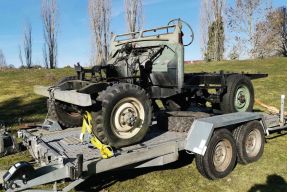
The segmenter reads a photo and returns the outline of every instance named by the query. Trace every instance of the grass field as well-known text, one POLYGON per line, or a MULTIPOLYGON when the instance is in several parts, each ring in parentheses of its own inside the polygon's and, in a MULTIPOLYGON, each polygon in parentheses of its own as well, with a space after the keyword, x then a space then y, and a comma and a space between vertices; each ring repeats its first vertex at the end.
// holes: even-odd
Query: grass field
MULTIPOLYGON (((253 192, 257 191, 268 192, 282 192, 287 191, 287 135, 276 135, 272 138, 267 139, 264 156, 257 162, 246 166, 237 165, 232 174, 223 179, 215 181, 210 181, 202 177, 197 171, 192 157, 185 154, 182 154, 178 162, 159 168, 154 168, 131 171, 126 171, 104 174, 85 183, 80 187, 89 190, 115 191, 216 191, 243 192, 248 191, 253 192)), ((32 87, 37 84, 46 85, 52 84, 64 76, 73 74, 73 70, 69 69, 47 70, 15 70, 0 72, 0 122, 8 124, 16 127, 19 121, 22 123, 31 122, 40 122, 45 118, 46 112, 46 100, 33 94, 32 87)), ((269 78, 256 80, 254 82, 256 98, 270 105, 279 106, 281 93, 287 95, 287 58, 273 58, 264 60, 230 61, 202 64, 190 65, 186 66, 186 71, 189 72, 210 71, 210 72, 222 70, 233 72, 244 72, 255 73, 260 72, 269 74, 269 78)), ((30 158, 27 152, 24 153, 5 157, 0 159, 0 170, 7 169, 11 164, 20 160, 29 160, 30 158)), ((258 106, 255 106, 255 109, 264 110, 258 106)))

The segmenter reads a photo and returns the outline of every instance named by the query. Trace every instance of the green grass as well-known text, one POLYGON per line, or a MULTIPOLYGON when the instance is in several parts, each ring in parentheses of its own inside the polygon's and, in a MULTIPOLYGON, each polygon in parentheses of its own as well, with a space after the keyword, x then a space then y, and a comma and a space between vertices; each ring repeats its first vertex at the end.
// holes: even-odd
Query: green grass
POLYGON ((0 123, 8 125, 16 125, 19 121, 25 123, 34 122, 38 122, 43 120, 46 114, 46 99, 38 96, 33 93, 33 85, 49 85, 53 84, 64 76, 74 74, 73 70, 69 69, 53 70, 39 69, 23 70, 16 70, 0 71, 0 123))
MULTIPOLYGON (((237 165, 233 172, 227 177, 223 179, 215 181, 210 181, 202 177, 196 169, 193 159, 189 156, 183 154, 178 162, 159 168, 152 168, 129 171, 124 171, 104 174, 85 183, 81 186, 84 188, 107 191, 111 192, 115 191, 153 191, 157 192, 164 191, 226 191, 232 192, 259 191, 269 192, 280 191, 287 191, 287 135, 277 137, 272 139, 268 139, 263 157, 258 162, 245 166, 237 165)), ((44 99, 33 94, 32 87, 37 84, 46 85, 56 82, 60 77, 73 74, 73 70, 67 69, 59 69, 57 70, 19 70, 0 72, 0 120, 5 121, 14 126, 17 119, 21 118, 25 122, 41 121, 45 116, 46 110, 45 99, 44 99)), ((268 78, 253 81, 256 93, 256 97, 265 103, 275 106, 279 106, 281 94, 287 94, 287 58, 273 58, 264 60, 230 61, 191 65, 186 66, 186 71, 189 72, 211 71, 210 72, 223 70, 231 72, 244 72, 255 73, 260 72, 269 74, 268 78)), ((0 169, 5 169, 11 164, 20 160, 29 160, 28 153, 24 153, 5 157, 0 159, 0 169)), ((255 109, 262 109, 258 105, 255 109)))

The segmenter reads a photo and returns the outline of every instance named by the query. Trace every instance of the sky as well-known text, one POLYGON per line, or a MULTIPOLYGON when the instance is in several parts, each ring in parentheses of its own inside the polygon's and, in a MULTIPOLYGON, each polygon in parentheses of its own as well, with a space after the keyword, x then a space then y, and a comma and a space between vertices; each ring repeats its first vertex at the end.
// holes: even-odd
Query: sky
MULTIPOLYGON (((41 0, 0 0, 0 48, 4 53, 7 63, 18 67, 20 66, 19 53, 19 45, 22 45, 23 37, 23 32, 25 24, 28 20, 32 25, 33 63, 38 64, 43 64, 42 48, 44 43, 42 22, 41 17, 41 0)), ((78 62, 85 66, 90 66, 91 50, 91 37, 89 25, 89 18, 87 9, 88 0, 58 0, 58 5, 60 24, 58 36, 58 67, 62 67, 68 65, 72 66, 78 62)), ((195 33, 195 39, 192 45, 186 48, 185 53, 185 60, 196 60, 201 59, 200 46, 200 32, 199 28, 200 16, 200 0, 143 0, 144 4, 144 28, 151 28, 166 25, 172 18, 180 18, 188 22, 192 27, 195 33)), ((112 0, 112 5, 111 32, 117 34, 127 32, 127 27, 125 23, 124 6, 123 0, 112 0)), ((273 6, 278 6, 287 5, 287 0, 273 0, 273 6)))

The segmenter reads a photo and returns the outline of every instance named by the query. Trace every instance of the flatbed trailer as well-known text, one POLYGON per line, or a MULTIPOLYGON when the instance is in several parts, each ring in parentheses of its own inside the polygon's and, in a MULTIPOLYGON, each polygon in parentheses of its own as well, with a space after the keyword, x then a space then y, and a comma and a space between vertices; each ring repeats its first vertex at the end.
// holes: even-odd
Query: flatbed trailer
MULTIPOLYGON (((86 138, 87 142, 81 143, 79 139, 81 128, 74 128, 52 132, 42 129, 21 130, 18 134, 23 138, 23 142, 33 157, 40 165, 39 169, 34 169, 31 164, 24 162, 15 163, 3 177, 5 191, 40 191, 35 189, 36 186, 68 179, 71 181, 69 185, 60 191, 70 191, 90 177, 97 174, 109 171, 123 169, 131 169, 157 166, 161 166, 178 160, 180 151, 185 151, 200 157, 205 157, 212 146, 210 146, 213 139, 219 133, 226 131, 232 132, 235 138, 234 132, 240 129, 251 122, 256 122, 260 123, 265 136, 271 133, 287 129, 286 117, 278 115, 268 115, 264 113, 240 112, 195 119, 188 132, 176 132, 158 128, 156 124, 153 125, 149 133, 141 143, 119 149, 113 151, 114 156, 108 159, 103 159, 99 151, 92 146, 86 138)), ((214 177, 206 172, 207 168, 199 162, 199 172, 210 179, 217 179, 222 176, 214 177)), ((230 174, 233 168, 225 174, 230 174)))

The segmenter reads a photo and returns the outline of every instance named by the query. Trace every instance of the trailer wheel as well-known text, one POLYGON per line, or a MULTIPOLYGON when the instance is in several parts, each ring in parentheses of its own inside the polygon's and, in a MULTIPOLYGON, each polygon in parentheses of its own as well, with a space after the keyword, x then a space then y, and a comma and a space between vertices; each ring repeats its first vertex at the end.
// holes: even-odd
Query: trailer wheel
POLYGON ((253 110, 254 102, 254 89, 252 83, 249 78, 243 75, 241 75, 235 74, 237 75, 232 75, 228 77, 226 81, 227 83, 227 88, 226 93, 222 96, 222 100, 220 104, 220 106, 221 110, 225 113, 242 112, 250 112, 253 110))
POLYGON ((82 125, 83 117, 79 111, 71 105, 63 102, 53 100, 49 100, 48 98, 47 103, 49 116, 53 118, 55 120, 62 126, 66 128, 78 127, 82 125))
POLYGON ((248 123, 239 127, 233 131, 233 134, 236 141, 237 150, 238 162, 241 164, 246 164, 254 162, 260 159, 264 151, 264 148, 265 140, 263 128, 260 122, 258 121, 252 121, 248 123))
POLYGON ((204 155, 204 156, 197 154, 196 157, 196 165, 199 172, 205 177, 209 179, 213 180, 225 177, 226 176, 231 173, 236 163, 236 146, 235 141, 233 138, 232 133, 225 129, 220 129, 222 130, 216 130, 213 135, 207 147, 207 149, 204 155))
POLYGON ((120 83, 109 87, 104 91, 100 93, 97 100, 101 102, 101 110, 96 112, 92 112, 93 118, 93 133, 104 143, 117 148, 133 144, 138 142, 142 140, 146 134, 148 130, 151 123, 152 115, 152 111, 151 102, 149 97, 143 89, 138 86, 131 84, 124 83, 120 83))

